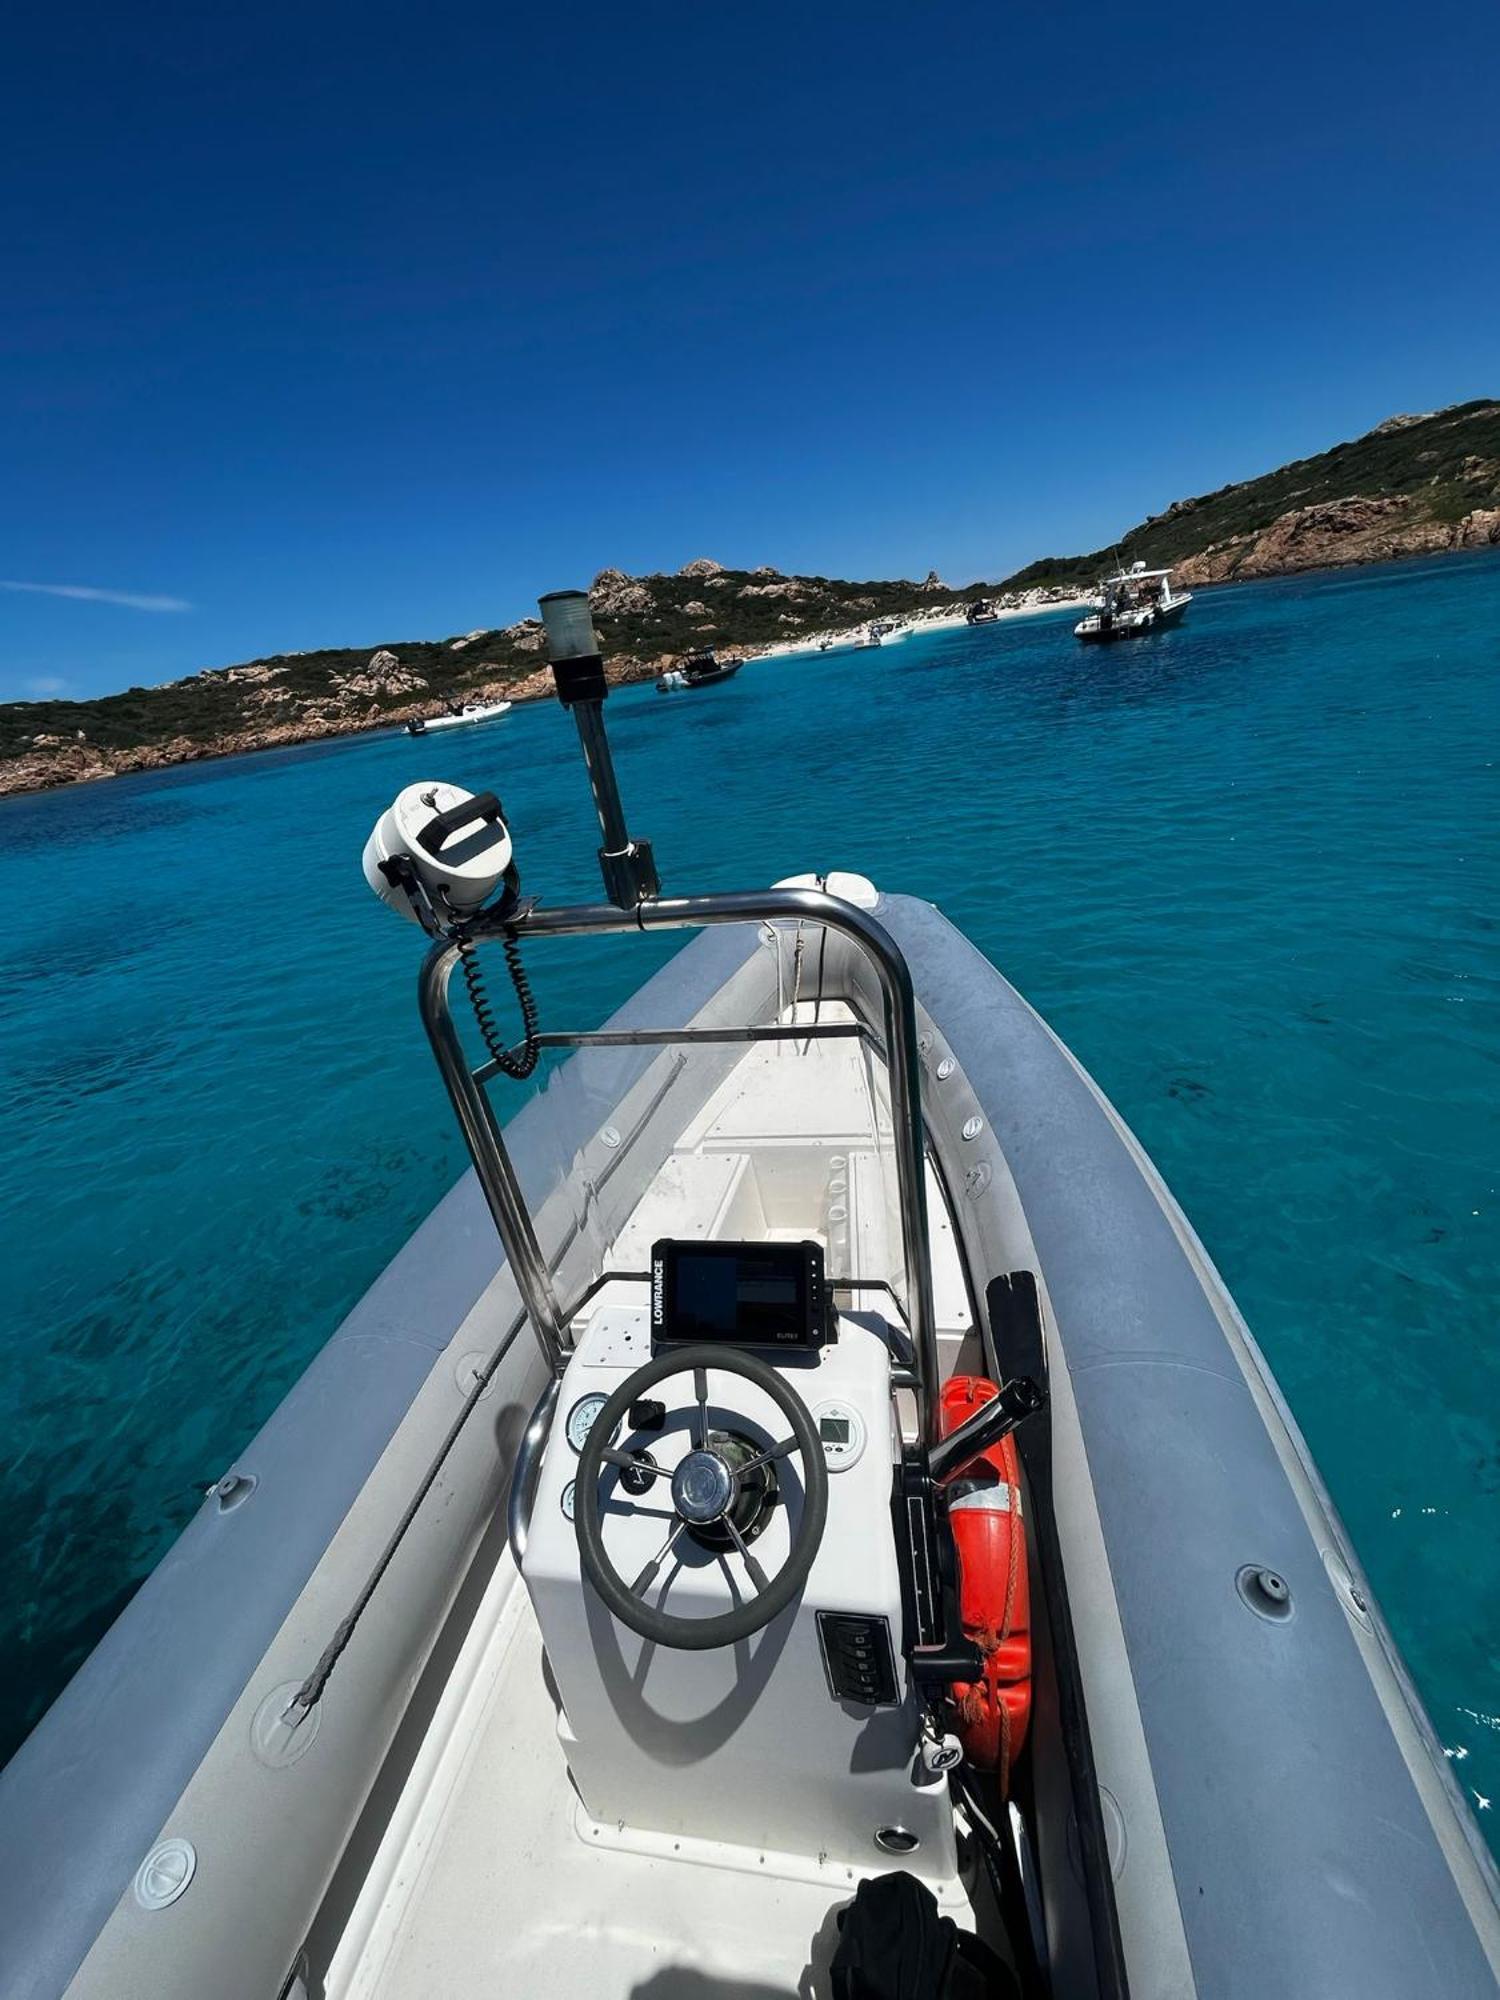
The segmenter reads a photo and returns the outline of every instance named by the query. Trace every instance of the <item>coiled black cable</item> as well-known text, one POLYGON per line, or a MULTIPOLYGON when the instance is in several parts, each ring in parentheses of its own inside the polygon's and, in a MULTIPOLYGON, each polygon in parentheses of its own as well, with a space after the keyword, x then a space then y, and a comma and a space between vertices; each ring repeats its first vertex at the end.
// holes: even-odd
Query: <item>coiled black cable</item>
POLYGON ((497 1068, 515 1080, 525 1080, 533 1074, 540 1055, 537 1005, 521 956, 519 942, 513 927, 507 927, 500 933, 511 980, 520 1007, 523 1035, 519 1053, 513 1053, 503 1041, 484 982, 471 936, 464 927, 452 932, 476 1021, 487 1051, 497 1068))

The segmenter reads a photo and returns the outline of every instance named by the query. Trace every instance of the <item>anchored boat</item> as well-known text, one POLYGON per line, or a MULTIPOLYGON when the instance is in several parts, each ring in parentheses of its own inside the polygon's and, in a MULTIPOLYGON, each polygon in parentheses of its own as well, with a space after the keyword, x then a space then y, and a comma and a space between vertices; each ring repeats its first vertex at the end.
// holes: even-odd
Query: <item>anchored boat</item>
MULTIPOLYGON (((663 896, 649 844, 629 835, 603 726, 604 674, 582 592, 542 601, 559 697, 575 717, 601 825, 604 902, 561 908, 527 899, 498 798, 432 782, 405 789, 370 835, 364 872, 382 899, 428 932, 420 1012, 473 1163, 241 1455, 0 1780, 0 1937, 6 1996, 173 2000, 463 2000, 496 1994, 634 2000, 869 1994, 869 1966, 960 1963, 995 1996, 1492 1996, 1500 1954, 1497 1878, 1342 1528, 1264 1361, 1197 1238, 1118 1115, 1036 1014, 933 904, 836 873, 732 892, 663 896), (625 939, 661 929, 700 933, 601 1028, 541 1021, 524 966, 559 938, 625 939), (509 971, 522 1027, 500 1031, 485 961, 509 971), (502 1091, 553 1062, 544 1088, 502 1124, 502 1091), (450 1005, 457 972, 475 1019, 450 1005)), ((902 1993, 959 1992, 933 1974, 902 1993)))
POLYGON ((509 711, 513 704, 507 700, 488 703, 465 703, 449 711, 431 717, 410 719, 406 724, 407 734, 420 736, 497 719, 509 711))
POLYGON ((724 682, 738 673, 743 662, 740 658, 720 662, 713 649, 705 649, 681 659, 677 667, 669 669, 657 678, 655 685, 659 693, 706 687, 724 682))
POLYGON ((1139 560, 1128 569, 1106 579, 1100 587, 1102 595, 1099 607, 1075 625, 1075 636, 1086 642, 1103 642, 1144 635, 1179 621, 1191 600, 1191 594, 1174 592, 1170 569, 1150 570, 1139 560))

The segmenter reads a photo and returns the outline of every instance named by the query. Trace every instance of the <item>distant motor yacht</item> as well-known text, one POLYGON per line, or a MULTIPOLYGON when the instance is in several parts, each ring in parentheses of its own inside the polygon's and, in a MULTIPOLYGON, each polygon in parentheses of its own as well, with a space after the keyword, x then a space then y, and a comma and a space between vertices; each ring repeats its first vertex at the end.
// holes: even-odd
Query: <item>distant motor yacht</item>
POLYGON ((1101 586, 1102 600, 1098 608, 1075 625, 1075 636, 1086 642, 1102 642, 1143 635, 1178 621, 1191 601, 1191 594, 1173 592, 1170 569, 1150 570, 1139 560, 1130 567, 1105 580, 1101 586))

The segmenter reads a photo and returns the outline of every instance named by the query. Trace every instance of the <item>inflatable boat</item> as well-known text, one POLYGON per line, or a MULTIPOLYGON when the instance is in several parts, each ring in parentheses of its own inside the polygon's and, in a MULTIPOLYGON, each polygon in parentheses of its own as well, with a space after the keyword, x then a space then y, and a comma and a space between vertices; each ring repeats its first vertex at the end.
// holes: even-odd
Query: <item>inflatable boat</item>
POLYGON ((350 1314, 0 1778, 0 1988, 10 2000, 470 2000, 747 2000, 875 1993, 1458 1999, 1497 1991, 1497 1876, 1297 1428, 1208 1256, 1127 1128, 1044 1022, 935 906, 839 873, 731 893, 663 897, 649 845, 628 833, 601 720, 605 678, 580 596, 542 601, 559 694, 577 722, 600 817, 605 901, 561 909, 526 900, 499 800, 435 783, 407 788, 371 834, 364 871, 381 898, 429 931, 419 1006, 474 1165, 350 1314), (663 928, 697 934, 601 1028, 539 1021, 524 967, 559 937, 625 941, 663 928), (502 1034, 494 988, 510 973, 521 1037, 502 1034), (503 1093, 526 1075, 546 1082, 507 1120, 503 1093))
POLYGON ((470 702, 433 716, 414 718, 406 723, 406 733, 415 736, 423 736, 498 719, 510 711, 513 704, 506 699, 487 703, 470 702))
POLYGON ((721 684, 736 675, 744 663, 740 657, 721 662, 712 649, 704 649, 687 656, 657 677, 655 684, 657 692, 661 693, 701 688, 721 684))

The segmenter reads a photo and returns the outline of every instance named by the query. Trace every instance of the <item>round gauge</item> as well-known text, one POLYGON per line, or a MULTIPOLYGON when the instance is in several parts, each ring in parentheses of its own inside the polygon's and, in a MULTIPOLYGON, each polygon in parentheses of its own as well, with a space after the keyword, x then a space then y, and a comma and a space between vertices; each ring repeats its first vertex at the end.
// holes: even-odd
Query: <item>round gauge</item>
POLYGON ((595 1421, 608 1400, 607 1394, 595 1392, 581 1397, 572 1407, 567 1417, 566 1430, 567 1441, 575 1453, 581 1453, 595 1421))
POLYGON ((561 1496, 561 1510, 565 1519, 571 1522, 574 1518, 576 1481, 570 1480, 566 1485, 561 1496))

